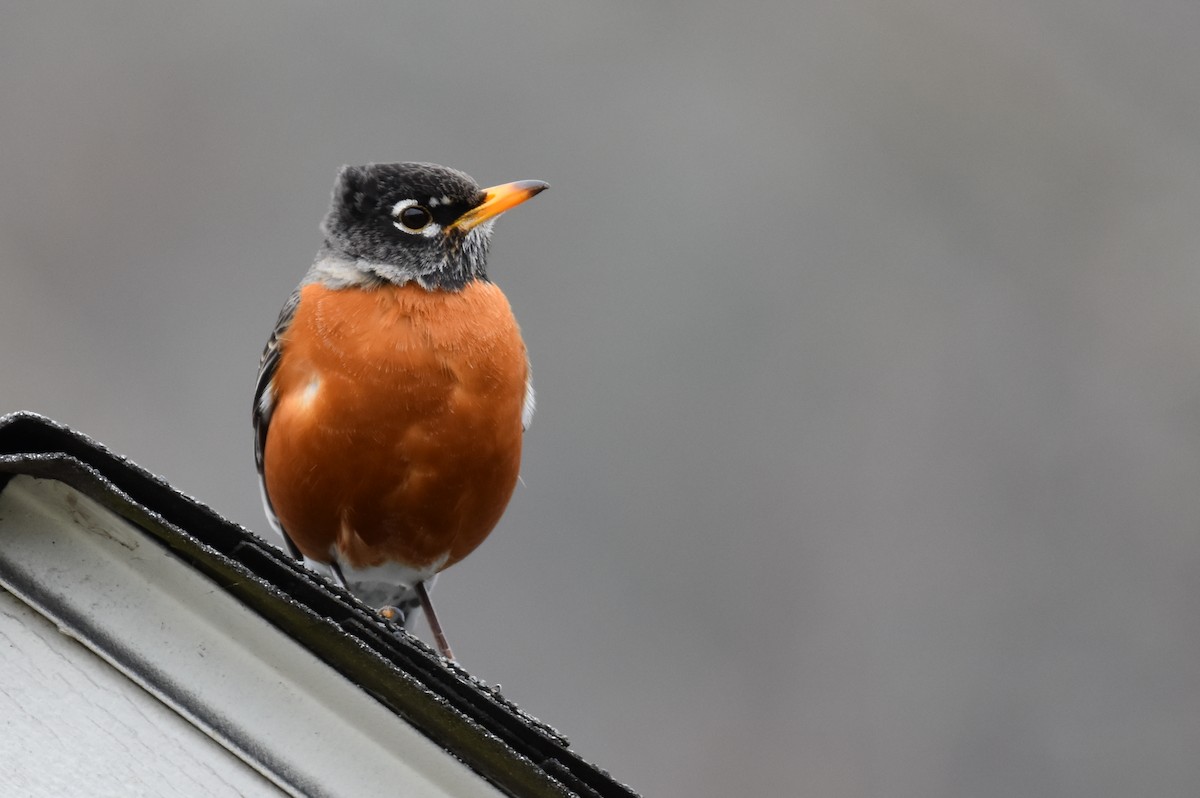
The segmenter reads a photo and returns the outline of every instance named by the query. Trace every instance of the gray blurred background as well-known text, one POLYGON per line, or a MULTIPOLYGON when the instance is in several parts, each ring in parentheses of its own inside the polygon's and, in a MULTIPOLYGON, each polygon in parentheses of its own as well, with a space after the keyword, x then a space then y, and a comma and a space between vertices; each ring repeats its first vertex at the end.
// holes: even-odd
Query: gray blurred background
POLYGON ((35 409, 95 437, 248 527, 266 533, 253 472, 249 412, 258 356, 280 306, 311 260, 336 168, 373 160, 431 160, 462 168, 485 184, 539 177, 554 188, 499 224, 491 265, 525 329, 540 397, 515 501, 492 539, 438 583, 438 603, 456 650, 471 670, 571 737, 578 750, 649 796, 1196 796, 1200 790, 1200 6, 1192 0, 1017 0, 1006 2, 826 0, 784 3, 410 3, 8 4, 0 28, 0 410, 35 409))

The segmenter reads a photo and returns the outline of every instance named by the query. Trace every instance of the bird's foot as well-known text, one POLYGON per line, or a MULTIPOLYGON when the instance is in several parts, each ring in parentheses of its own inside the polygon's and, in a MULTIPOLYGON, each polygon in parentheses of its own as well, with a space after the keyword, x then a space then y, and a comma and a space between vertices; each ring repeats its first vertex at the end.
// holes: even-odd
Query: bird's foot
POLYGON ((407 618, 403 610, 397 607, 389 605, 386 605, 378 609, 378 614, 387 620, 393 621, 403 628, 405 626, 407 618))

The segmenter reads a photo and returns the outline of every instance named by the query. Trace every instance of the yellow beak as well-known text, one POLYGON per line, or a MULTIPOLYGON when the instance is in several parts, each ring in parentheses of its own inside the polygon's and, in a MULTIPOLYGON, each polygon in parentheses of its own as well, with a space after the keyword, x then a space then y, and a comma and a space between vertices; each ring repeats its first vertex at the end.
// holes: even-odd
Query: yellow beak
POLYGON ((447 231, 466 232, 480 224, 522 203, 548 188, 550 184, 536 180, 523 180, 500 185, 484 189, 485 197, 482 203, 465 213, 447 227, 447 231))

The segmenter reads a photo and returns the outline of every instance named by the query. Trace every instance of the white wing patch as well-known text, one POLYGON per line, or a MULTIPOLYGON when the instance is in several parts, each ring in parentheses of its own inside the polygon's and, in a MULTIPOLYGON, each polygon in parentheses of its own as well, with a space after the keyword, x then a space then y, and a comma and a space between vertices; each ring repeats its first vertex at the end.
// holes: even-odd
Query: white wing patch
POLYGON ((269 419, 273 408, 274 400, 274 388, 273 381, 268 383, 259 400, 258 411, 260 416, 265 419, 269 419))
POLYGON ((525 392, 522 409, 522 429, 526 431, 529 427, 536 407, 536 398, 531 375, 526 380, 525 392))
POLYGON ((300 397, 300 402, 306 407, 311 404, 318 394, 321 386, 321 381, 319 376, 313 375, 305 387, 300 397))

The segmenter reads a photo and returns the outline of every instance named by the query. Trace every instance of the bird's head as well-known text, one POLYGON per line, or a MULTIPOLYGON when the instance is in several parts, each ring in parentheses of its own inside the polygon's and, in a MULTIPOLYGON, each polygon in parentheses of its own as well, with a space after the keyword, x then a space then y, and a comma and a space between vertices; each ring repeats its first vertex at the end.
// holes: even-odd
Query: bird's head
MULTIPOLYGON (((549 187, 542 181, 529 180, 482 188, 464 172, 429 163, 393 163, 343 167, 337 178, 330 209, 321 227, 327 243, 321 256, 329 263, 329 269, 344 273, 351 269, 368 281, 403 284, 414 281, 427 288, 459 289, 473 279, 486 279, 486 259, 495 217, 549 187)), ((343 274, 345 282, 358 282, 343 274)))

